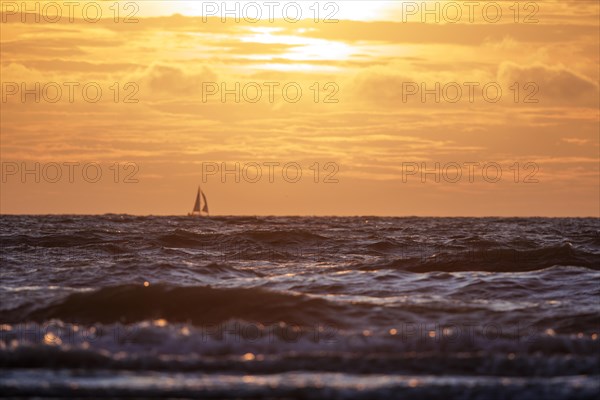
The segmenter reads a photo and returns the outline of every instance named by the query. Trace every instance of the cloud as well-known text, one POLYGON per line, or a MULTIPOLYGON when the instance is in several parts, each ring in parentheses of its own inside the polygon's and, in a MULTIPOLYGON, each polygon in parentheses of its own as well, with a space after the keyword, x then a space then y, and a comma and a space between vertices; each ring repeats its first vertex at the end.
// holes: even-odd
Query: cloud
POLYGON ((575 138, 570 137, 568 138, 562 138, 561 140, 566 143, 570 144, 579 145, 586 145, 591 142, 587 139, 575 138))
POLYGON ((540 101, 540 105, 554 105, 558 104, 566 106, 597 106, 599 91, 598 84, 592 80, 576 72, 570 70, 562 66, 555 67, 539 64, 522 66, 509 62, 503 62, 498 69, 498 80, 509 85, 517 81, 522 86, 528 82, 534 82, 539 88, 539 92, 536 96, 540 101))
MULTIPOLYGON (((502 42, 508 37, 521 43, 532 43, 536 44, 568 42, 576 38, 586 37, 593 38, 597 37, 597 26, 591 25, 548 24, 434 24, 391 22, 382 22, 342 21, 338 24, 323 24, 312 30, 306 31, 305 36, 339 41, 354 42, 402 43, 407 44, 451 44, 469 46, 477 46, 487 42, 502 42)), ((282 34, 293 34, 289 26, 287 31, 278 32, 282 34)))
POLYGON ((408 106, 432 109, 447 106, 451 106, 455 108, 458 103, 468 105, 470 98, 470 88, 464 83, 469 82, 479 83, 478 88, 473 89, 473 101, 479 103, 485 102, 481 94, 483 85, 494 80, 490 74, 481 69, 471 69, 466 73, 455 68, 451 65, 443 65, 438 68, 422 69, 408 68, 400 64, 391 64, 385 67, 373 67, 365 69, 358 73, 349 84, 353 90, 353 94, 358 100, 380 107, 395 109, 408 106))
POLYGON ((136 64, 132 63, 116 63, 104 62, 94 63, 86 61, 76 61, 53 58, 55 59, 43 60, 26 60, 22 63, 28 67, 43 71, 55 71, 67 73, 111 73, 113 74, 120 71, 127 70, 131 70, 140 67, 136 64))
POLYGON ((170 65, 154 63, 145 69, 138 80, 140 87, 140 91, 143 87, 146 91, 150 90, 155 95, 191 96, 195 97, 201 95, 202 85, 203 82, 212 82, 217 80, 217 75, 208 67, 203 65, 188 71, 184 71, 179 67, 170 65))

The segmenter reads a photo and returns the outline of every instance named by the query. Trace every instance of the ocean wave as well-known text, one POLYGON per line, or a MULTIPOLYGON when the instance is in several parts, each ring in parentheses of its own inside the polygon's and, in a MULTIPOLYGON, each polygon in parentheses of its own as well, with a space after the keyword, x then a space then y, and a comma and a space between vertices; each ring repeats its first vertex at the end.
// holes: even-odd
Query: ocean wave
POLYGON ((31 309, 32 305, 22 306, 2 313, 1 319, 8 322, 28 320, 39 321, 53 318, 80 323, 89 323, 134 322, 149 319, 166 319, 179 322, 189 321, 195 324, 215 323, 237 318, 255 322, 268 323, 283 321, 304 326, 319 323, 343 323, 335 316, 343 307, 332 302, 308 296, 269 291, 259 288, 217 288, 206 286, 177 286, 154 284, 147 287, 140 285, 126 285, 106 287, 91 292, 73 293, 53 304, 31 309))
POLYGON ((560 266, 571 266, 582 267, 600 271, 600 254, 574 248, 570 243, 526 250, 522 250, 507 248, 491 248, 470 250, 458 252, 447 252, 443 250, 431 255, 413 256, 408 255, 390 262, 379 262, 369 265, 361 266, 361 270, 373 270, 389 268, 414 272, 428 272, 437 271, 448 272, 471 271, 508 272, 521 272, 539 270, 560 266))
POLYGON ((497 377, 475 377, 449 374, 439 375, 352 374, 313 372, 292 372, 280 374, 261 374, 250 376, 238 373, 201 373, 141 372, 81 371, 17 370, 8 372, 0 378, 0 388, 6 396, 48 397, 123 398, 188 398, 211 399, 262 399, 285 398, 318 399, 327 398, 361 400, 386 400, 392 398, 408 398, 418 400, 439 398, 442 392, 444 399, 501 400, 516 398, 526 400, 550 399, 555 400, 596 400, 600 386, 597 376, 571 376, 547 378, 497 377))
POLYGON ((339 372, 363 374, 387 373, 402 374, 437 374, 443 371, 479 376, 560 376, 566 372, 570 375, 600 375, 600 342, 597 335, 559 335, 522 329, 515 335, 499 336, 485 327, 454 327, 452 333, 441 327, 412 325, 388 330, 355 332, 332 325, 301 326, 281 323, 269 325, 232 320, 219 324, 192 325, 183 323, 171 324, 161 320, 144 321, 131 324, 104 324, 82 325, 53 320, 41 323, 2 325, 0 331, 0 368, 50 368, 54 365, 76 369, 93 365, 96 369, 269 373, 279 373, 298 370, 339 372))
POLYGON ((2 245, 8 247, 15 246, 44 247, 42 248, 60 247, 60 248, 81 246, 98 243, 107 240, 99 232, 90 230, 78 231, 71 233, 49 233, 41 235, 10 235, 2 238, 2 245))
POLYGON ((325 237, 309 231, 303 230, 246 230, 243 232, 221 233, 217 233, 210 231, 197 232, 178 229, 162 236, 157 239, 157 244, 164 246, 180 247, 220 247, 224 249, 229 248, 234 249, 243 245, 256 247, 256 245, 267 246, 279 246, 284 247, 289 245, 308 244, 312 242, 321 242, 327 239, 325 237))

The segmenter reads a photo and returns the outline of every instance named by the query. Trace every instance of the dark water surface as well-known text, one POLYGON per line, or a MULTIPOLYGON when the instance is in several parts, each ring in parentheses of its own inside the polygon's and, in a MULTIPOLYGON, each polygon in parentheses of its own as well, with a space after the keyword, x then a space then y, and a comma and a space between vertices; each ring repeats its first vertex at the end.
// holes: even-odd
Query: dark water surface
POLYGON ((599 219, 387 218, 216 217, 208 218, 109 216, 1 216, 0 325, 0 396, 158 396, 224 398, 300 398, 595 399, 600 391, 600 227, 599 219))

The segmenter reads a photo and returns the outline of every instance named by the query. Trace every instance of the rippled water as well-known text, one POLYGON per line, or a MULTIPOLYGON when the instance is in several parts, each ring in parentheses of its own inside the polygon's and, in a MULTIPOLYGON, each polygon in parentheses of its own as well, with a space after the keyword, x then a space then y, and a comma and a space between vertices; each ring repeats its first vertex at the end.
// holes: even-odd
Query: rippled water
POLYGON ((552 399, 595 398, 600 391, 600 225, 599 219, 395 218, 278 218, 228 217, 205 218, 108 216, 2 216, 0 308, 0 391, 10 395, 35 395, 224 397, 453 398, 483 399, 536 398, 552 399))

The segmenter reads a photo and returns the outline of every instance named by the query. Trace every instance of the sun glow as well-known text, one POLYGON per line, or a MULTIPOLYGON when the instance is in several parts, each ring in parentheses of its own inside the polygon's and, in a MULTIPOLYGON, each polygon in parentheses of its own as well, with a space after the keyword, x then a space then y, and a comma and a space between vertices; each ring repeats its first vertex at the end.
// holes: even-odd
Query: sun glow
POLYGON ((346 43, 335 41, 305 37, 301 35, 278 35, 280 28, 252 28, 252 34, 244 36, 240 41, 244 42, 270 44, 286 44, 294 46, 289 51, 275 55, 252 55, 249 57, 259 60, 268 60, 274 57, 294 61, 309 61, 344 60, 350 57, 353 52, 353 48, 346 43))

